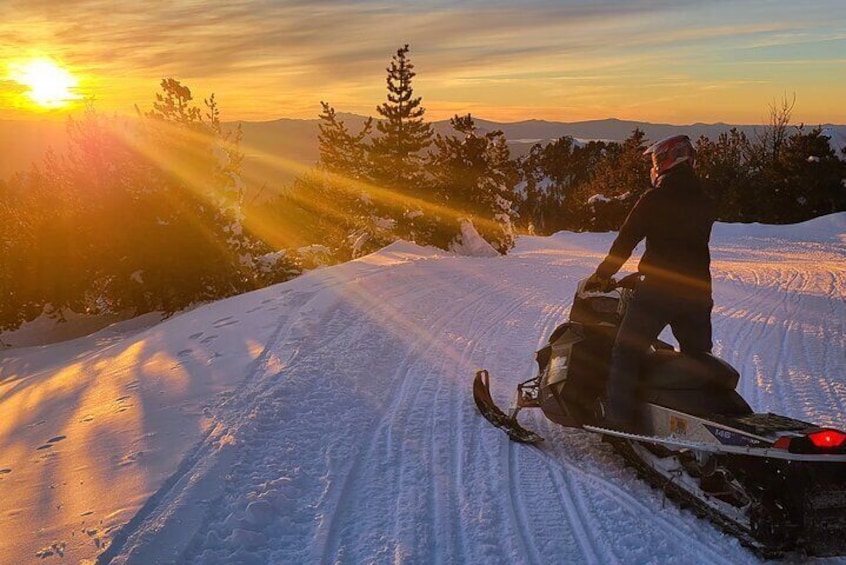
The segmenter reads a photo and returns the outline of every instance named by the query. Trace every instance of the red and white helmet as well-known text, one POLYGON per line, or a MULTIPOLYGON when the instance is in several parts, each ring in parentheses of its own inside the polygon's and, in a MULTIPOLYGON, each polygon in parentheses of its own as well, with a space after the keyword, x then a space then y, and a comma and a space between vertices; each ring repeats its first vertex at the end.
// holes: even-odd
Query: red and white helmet
POLYGON ((695 157, 695 151, 691 143, 690 138, 686 135, 675 135, 656 142, 644 151, 643 155, 651 155, 653 166, 651 172, 652 183, 655 184, 659 178, 681 163, 688 162, 693 165, 695 157))

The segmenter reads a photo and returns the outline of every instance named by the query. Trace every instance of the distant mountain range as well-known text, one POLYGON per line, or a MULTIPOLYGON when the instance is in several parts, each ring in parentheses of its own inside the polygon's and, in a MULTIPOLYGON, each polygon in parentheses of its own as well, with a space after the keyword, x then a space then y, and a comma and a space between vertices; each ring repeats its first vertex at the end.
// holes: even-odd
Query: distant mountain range
MULTIPOLYGON (((287 186, 295 177, 314 163, 318 157, 317 136, 319 119, 280 119, 266 122, 242 122, 244 159, 243 172, 251 186, 273 192, 287 186)), ((704 124, 676 125, 609 119, 574 122, 553 122, 540 120, 500 123, 476 118, 476 125, 483 131, 502 130, 515 156, 524 155, 536 143, 545 143, 564 136, 570 136, 580 141, 597 140, 622 141, 638 128, 643 130, 649 140, 656 140, 671 135, 684 133, 695 139, 704 135, 712 140, 734 127, 753 138, 766 126, 758 125, 704 124)), ((6 178, 16 171, 27 170, 33 162, 40 162, 50 147, 59 154, 65 150, 67 139, 65 122, 0 120, 0 139, 4 140, 2 158, 0 162, 0 178, 6 178)), ((824 131, 831 137, 832 146, 838 149, 846 147, 846 125, 823 124, 824 131)), ((338 114, 353 132, 358 132, 367 118, 352 114, 338 114)), ((436 133, 447 134, 452 132, 449 120, 432 122, 436 133)))

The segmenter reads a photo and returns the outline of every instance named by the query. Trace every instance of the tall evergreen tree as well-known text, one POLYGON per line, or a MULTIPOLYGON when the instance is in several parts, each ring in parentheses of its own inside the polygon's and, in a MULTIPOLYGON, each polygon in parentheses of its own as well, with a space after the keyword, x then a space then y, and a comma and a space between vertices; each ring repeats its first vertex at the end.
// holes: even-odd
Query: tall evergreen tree
POLYGON ((414 66, 408 57, 409 47, 407 44, 396 52, 387 70, 387 101, 377 107, 377 112, 383 118, 375 124, 380 135, 373 140, 374 162, 377 180, 386 183, 389 188, 414 194, 421 191, 424 177, 422 152, 431 145, 433 133, 431 125, 424 121, 425 108, 421 105, 422 98, 414 96, 412 81, 415 76, 414 66))

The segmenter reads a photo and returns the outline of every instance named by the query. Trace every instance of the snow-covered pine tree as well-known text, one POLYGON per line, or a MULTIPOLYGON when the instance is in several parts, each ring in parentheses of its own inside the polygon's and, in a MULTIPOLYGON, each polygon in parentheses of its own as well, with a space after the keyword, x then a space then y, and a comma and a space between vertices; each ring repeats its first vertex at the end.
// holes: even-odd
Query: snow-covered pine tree
POLYGON ((499 252, 504 254, 514 246, 516 235, 514 228, 514 221, 517 216, 515 187, 518 180, 516 164, 511 158, 504 134, 500 130, 484 135, 487 142, 486 153, 486 160, 488 165, 487 174, 482 177, 480 185, 481 198, 487 205, 492 215, 491 219, 494 223, 486 230, 486 238, 499 252))
POLYGON ((479 233, 502 254, 513 246, 515 236, 513 221, 516 216, 515 205, 515 188, 518 178, 516 163, 511 159, 504 135, 500 130, 482 134, 477 131, 472 115, 453 116, 451 123, 458 135, 436 136, 435 143, 438 151, 431 156, 431 170, 435 177, 436 197, 439 204, 450 211, 451 218, 438 230, 438 244, 443 246, 446 240, 458 234, 461 219, 470 219, 479 233))
POLYGON ((240 150, 241 130, 224 131, 214 96, 205 101, 207 112, 204 120, 200 109, 194 105, 190 89, 174 79, 165 79, 151 111, 142 116, 139 145, 145 147, 145 189, 133 188, 140 214, 133 218, 135 237, 143 242, 139 250, 131 253, 133 267, 123 297, 130 296, 136 308, 172 311, 194 302, 219 298, 291 277, 295 272, 295 265, 281 253, 276 253, 246 229, 243 202, 245 186, 240 173, 243 156, 240 150))
POLYGON ((336 250, 337 258, 344 260, 372 252, 394 240, 393 231, 397 222, 390 216, 390 199, 384 196, 391 192, 372 183, 373 170, 369 140, 372 126, 372 118, 366 119, 359 134, 353 134, 328 103, 320 102, 323 110, 320 116, 318 139, 320 155, 317 171, 309 177, 310 186, 300 185, 301 189, 306 187, 315 201, 311 203, 331 212, 333 226, 321 221, 325 234, 321 234, 321 241, 328 243, 336 250), (344 233, 342 239, 337 237, 338 232, 344 233))
POLYGON ((586 227, 583 215, 584 202, 579 202, 580 187, 588 183, 606 157, 609 144, 603 141, 591 141, 580 143, 570 136, 563 136, 544 145, 536 144, 526 156, 518 161, 523 179, 522 190, 517 194, 521 198, 518 207, 521 224, 527 228, 531 226, 537 234, 548 234, 563 230, 581 230, 586 227))

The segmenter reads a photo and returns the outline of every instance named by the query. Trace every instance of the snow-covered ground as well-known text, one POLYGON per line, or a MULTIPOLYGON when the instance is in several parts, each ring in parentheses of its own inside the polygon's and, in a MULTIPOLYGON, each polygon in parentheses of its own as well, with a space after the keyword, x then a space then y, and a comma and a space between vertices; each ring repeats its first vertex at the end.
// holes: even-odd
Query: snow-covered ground
MULTIPOLYGON (((590 273, 607 251, 614 234, 559 234, 549 237, 523 237, 508 257, 465 257, 401 242, 351 263, 318 270, 274 287, 211 304, 157 323, 151 318, 110 326, 92 335, 51 345, 6 349, 0 359, 0 563, 505 563, 756 563, 756 557, 708 523, 676 507, 639 480, 597 437, 585 432, 555 428, 538 413, 523 416, 525 424, 547 437, 541 448, 511 443, 476 412, 469 389, 476 368, 490 369, 495 400, 507 406, 516 383, 533 376, 533 353, 566 316, 576 282, 590 273)), ((713 238, 716 352, 742 371, 739 390, 755 408, 844 428, 846 403, 846 213, 791 226, 716 225, 713 238)))

